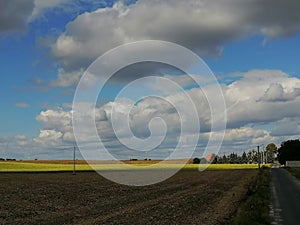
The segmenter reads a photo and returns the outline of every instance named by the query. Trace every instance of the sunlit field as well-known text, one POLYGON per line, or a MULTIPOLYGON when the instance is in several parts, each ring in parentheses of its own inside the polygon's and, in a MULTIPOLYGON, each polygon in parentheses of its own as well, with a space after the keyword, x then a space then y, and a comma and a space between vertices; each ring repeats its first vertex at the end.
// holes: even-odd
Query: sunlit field
MULTIPOLYGON (((129 164, 125 164, 115 163, 117 164, 109 163, 102 164, 98 163, 89 165, 80 163, 82 164, 76 164, 75 168, 78 171, 105 170, 122 170, 126 169, 130 170, 139 169, 179 169, 183 167, 184 170, 202 170, 206 169, 213 170, 243 169, 253 169, 258 168, 257 164, 203 164, 187 164, 185 165, 176 163, 167 163, 151 164, 143 163, 129 164)), ((38 172, 73 171, 73 164, 69 163, 57 163, 23 162, 0 162, 0 172, 38 172)), ((271 164, 267 164, 263 166, 271 167, 271 164)))

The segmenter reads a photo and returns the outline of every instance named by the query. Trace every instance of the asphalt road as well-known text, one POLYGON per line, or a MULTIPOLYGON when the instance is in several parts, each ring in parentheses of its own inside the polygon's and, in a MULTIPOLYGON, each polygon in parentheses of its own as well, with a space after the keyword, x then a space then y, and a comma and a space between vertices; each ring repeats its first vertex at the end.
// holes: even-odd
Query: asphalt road
POLYGON ((272 186, 271 184, 273 194, 272 203, 272 209, 271 213, 273 214, 275 220, 273 224, 280 225, 300 225, 300 184, 299 180, 298 180, 283 169, 277 168, 272 168, 271 173, 272 171, 272 186))

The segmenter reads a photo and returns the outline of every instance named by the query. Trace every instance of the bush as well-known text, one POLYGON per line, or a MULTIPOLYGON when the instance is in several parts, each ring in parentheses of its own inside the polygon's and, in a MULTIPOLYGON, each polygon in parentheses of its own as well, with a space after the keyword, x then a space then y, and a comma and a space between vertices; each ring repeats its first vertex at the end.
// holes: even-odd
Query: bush
POLYGON ((194 158, 193 160, 193 164, 200 164, 200 159, 198 158, 194 158))

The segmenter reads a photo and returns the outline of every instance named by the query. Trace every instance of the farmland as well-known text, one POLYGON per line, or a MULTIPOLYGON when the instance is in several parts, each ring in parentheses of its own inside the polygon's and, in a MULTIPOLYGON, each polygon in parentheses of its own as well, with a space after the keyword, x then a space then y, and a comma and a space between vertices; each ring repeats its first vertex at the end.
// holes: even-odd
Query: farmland
MULTIPOLYGON (((73 169, 72 161, 27 161, 23 162, 0 162, 0 172, 39 172, 68 171, 72 171, 73 169)), ((80 171, 103 170, 121 170, 125 168, 122 164, 103 161, 104 162, 94 161, 90 165, 83 161, 77 161, 76 164, 76 170, 80 171)), ((230 169, 252 169, 257 168, 257 164, 213 164, 209 165, 203 164, 187 164, 183 166, 185 170, 191 170, 206 169, 207 166, 209 170, 230 169)), ((182 168, 183 164, 171 162, 166 162, 162 164, 154 164, 154 162, 148 163, 143 161, 139 162, 135 162, 135 164, 128 164, 128 169, 171 169, 182 168)))
MULTIPOLYGON (((254 184, 259 170, 240 170, 208 170, 201 172, 194 170, 183 170, 167 180, 151 186, 137 187, 125 186, 108 181, 94 172, 79 173, 75 176, 68 173, 0 173, 0 193, 2 200, 0 207, 0 224, 79 224, 190 224, 226 224, 237 209, 241 202, 245 197, 250 187, 254 184)), ((39 163, 34 166, 41 166, 39 163)))

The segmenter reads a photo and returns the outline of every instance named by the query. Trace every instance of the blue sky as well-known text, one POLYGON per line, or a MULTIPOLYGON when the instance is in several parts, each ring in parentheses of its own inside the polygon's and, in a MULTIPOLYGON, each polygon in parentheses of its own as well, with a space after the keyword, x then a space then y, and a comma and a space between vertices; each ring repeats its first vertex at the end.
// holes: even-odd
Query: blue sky
MULTIPOLYGON (((73 145, 75 141, 72 135, 70 114, 75 88, 83 72, 93 60, 107 51, 122 44, 134 41, 151 39, 175 42, 190 49, 200 55, 218 78, 224 92, 226 105, 233 108, 228 111, 228 127, 221 152, 249 150, 255 146, 273 142, 278 145, 283 140, 299 137, 300 127, 299 98, 300 82, 300 18, 298 11, 300 4, 294 1, 289 0, 282 6, 280 0, 273 4, 268 0, 261 1, 253 0, 242 3, 232 0, 225 4, 223 0, 218 0, 213 3, 193 0, 183 1, 113 1, 25 0, 21 5, 14 1, 6 2, 0 12, 0 19, 4 22, 0 26, 1 95, 0 100, 2 107, 0 119, 0 157, 29 158, 69 158, 60 148, 73 145)), ((128 81, 138 77, 133 70, 124 72, 111 83, 101 97, 99 111, 108 114, 110 102, 114 101, 113 97, 128 81)), ((187 78, 174 72, 160 76, 173 75, 179 84, 187 78)), ((162 145, 160 153, 155 152, 154 157, 164 157, 168 149, 162 145)), ((171 146, 177 133, 172 133, 169 141, 163 145, 171 146)), ((115 139, 107 140, 107 145, 116 148, 115 139)), ((199 148, 204 148, 207 133, 202 133, 204 142, 199 144, 199 148)), ((157 110, 155 104, 149 100, 147 107, 157 110)), ((107 127, 106 123, 99 122, 99 127, 107 127)), ((141 124, 136 124, 135 129, 140 131, 141 124)), ((139 116, 147 116, 137 109, 139 116)), ((120 152, 121 157, 129 156, 120 152)))
POLYGON ((206 61, 215 73, 219 73, 226 74, 239 71, 248 71, 254 68, 269 69, 277 69, 282 70, 294 76, 299 76, 300 69, 297 63, 299 58, 300 50, 299 42, 300 34, 293 35, 294 36, 265 41, 265 37, 258 35, 224 45, 224 50, 221 59, 216 59, 212 58, 206 59, 206 61))

